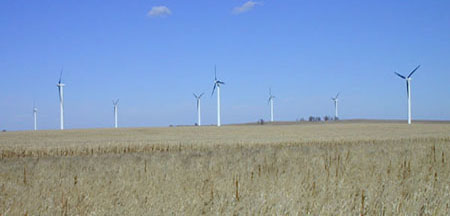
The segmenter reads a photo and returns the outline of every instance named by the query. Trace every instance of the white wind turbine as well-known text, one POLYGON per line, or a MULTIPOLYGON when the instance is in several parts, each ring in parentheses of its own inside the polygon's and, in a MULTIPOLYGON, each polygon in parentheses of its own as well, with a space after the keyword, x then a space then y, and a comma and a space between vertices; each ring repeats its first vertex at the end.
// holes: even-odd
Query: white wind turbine
POLYGON ((197 116, 198 114, 197 118, 198 116, 197 122, 197 126, 201 126, 201 97, 202 97, 204 93, 199 94, 201 95, 196 95, 194 92, 193 94, 196 99, 197 103, 197 116))
POLYGON ((119 100, 118 98, 115 102, 114 100, 112 101, 114 108, 114 127, 117 128, 118 128, 118 104, 119 100))
POLYGON ((276 97, 272 95, 271 92, 271 88, 269 88, 269 97, 268 102, 270 105, 271 110, 270 111, 270 121, 273 122, 274 120, 273 103, 273 99, 276 97))
POLYGON ((64 130, 64 102, 63 91, 63 87, 66 85, 62 83, 62 76, 63 70, 61 70, 59 81, 57 84, 58 89, 59 93, 60 107, 60 129, 63 130, 64 130))
POLYGON ((216 88, 217 88, 217 126, 219 127, 221 126, 220 105, 220 85, 225 84, 225 83, 217 79, 216 72, 216 65, 215 68, 215 77, 213 90, 211 96, 213 95, 216 88))
POLYGON ((34 104, 33 105, 33 109, 34 123, 34 129, 36 132, 37 128, 37 112, 38 110, 34 104))
POLYGON ((335 109, 335 120, 338 120, 339 119, 338 114, 338 101, 339 101, 338 97, 340 93, 339 92, 336 96, 331 98, 331 99, 334 103, 335 109))
POLYGON ((407 90, 408 109, 408 124, 411 124, 411 77, 416 70, 419 69, 420 65, 419 65, 406 77, 396 72, 395 73, 396 75, 405 80, 406 80, 407 90))

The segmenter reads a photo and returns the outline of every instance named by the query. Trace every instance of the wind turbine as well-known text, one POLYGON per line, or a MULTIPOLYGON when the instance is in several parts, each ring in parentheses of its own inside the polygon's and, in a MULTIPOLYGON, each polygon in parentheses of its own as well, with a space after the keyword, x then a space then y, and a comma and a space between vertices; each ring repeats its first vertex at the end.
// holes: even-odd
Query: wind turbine
POLYGON ((36 132, 37 128, 37 112, 38 110, 34 104, 33 105, 33 109, 34 123, 34 129, 36 132))
POLYGON ((57 84, 59 94, 60 106, 60 129, 63 130, 64 130, 64 102, 63 91, 63 87, 66 85, 62 83, 62 78, 63 68, 61 71, 59 80, 57 84))
POLYGON ((274 121, 273 112, 273 99, 276 97, 272 95, 271 92, 271 88, 269 88, 269 94, 268 103, 270 104, 271 112, 270 110, 271 115, 270 120, 272 122, 274 121))
POLYGON ((225 83, 217 79, 216 72, 216 65, 215 68, 215 75, 214 84, 211 96, 213 95, 216 88, 217 88, 217 126, 219 127, 221 126, 220 109, 220 85, 225 84, 225 83))
POLYGON ((338 120, 339 116, 338 118, 338 99, 339 101, 338 97, 340 93, 339 92, 336 96, 331 98, 332 101, 334 101, 335 111, 335 120, 338 120))
POLYGON ((115 102, 114 100, 112 101, 114 108, 114 127, 117 128, 118 128, 118 104, 119 100, 118 98, 115 102))
POLYGON ((201 126, 201 97, 202 97, 204 93, 199 94, 201 95, 196 95, 194 92, 193 94, 196 99, 197 103, 197 113, 198 117, 197 124, 199 126, 201 126))
POLYGON ((420 65, 418 65, 414 70, 410 72, 410 74, 406 77, 396 72, 394 72, 396 75, 405 80, 406 80, 407 90, 408 109, 408 124, 411 124, 411 77, 415 72, 418 68, 419 70, 420 65))

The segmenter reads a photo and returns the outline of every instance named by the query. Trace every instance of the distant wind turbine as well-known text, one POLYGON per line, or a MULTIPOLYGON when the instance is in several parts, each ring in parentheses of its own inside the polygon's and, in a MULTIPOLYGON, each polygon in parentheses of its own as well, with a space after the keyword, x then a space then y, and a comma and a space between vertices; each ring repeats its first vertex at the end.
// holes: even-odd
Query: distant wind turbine
POLYGON ((396 72, 395 73, 396 75, 405 80, 406 80, 407 90, 408 109, 408 124, 411 124, 411 77, 416 71, 416 70, 420 68, 420 65, 418 65, 414 70, 410 72, 410 74, 406 77, 396 72))
POLYGON ((273 98, 274 100, 275 96, 273 96, 271 92, 271 88, 269 88, 269 97, 268 102, 270 105, 271 110, 270 111, 270 121, 273 122, 274 120, 273 104, 273 98))
POLYGON ((216 88, 217 88, 217 126, 219 127, 221 126, 221 122, 220 103, 220 85, 224 85, 225 83, 217 79, 216 72, 216 65, 215 67, 215 75, 214 84, 211 96, 213 95, 216 88))
POLYGON ((117 128, 118 128, 118 104, 119 100, 118 98, 115 102, 114 100, 112 101, 114 108, 114 127, 117 128))
POLYGON ((61 71, 59 80, 57 84, 58 89, 59 93, 60 109, 60 129, 63 130, 64 130, 64 102, 63 91, 63 87, 66 85, 62 83, 62 78, 63 68, 61 71))
POLYGON ((33 109, 34 123, 34 129, 36 132, 37 128, 37 112, 38 110, 34 104, 33 105, 33 109))
POLYGON ((334 101, 335 111, 335 120, 338 120, 339 119, 338 114, 338 99, 339 101, 338 97, 340 93, 339 92, 336 96, 331 98, 332 101, 334 101))
POLYGON ((201 95, 196 95, 194 92, 193 94, 196 99, 197 103, 197 118, 198 116, 197 125, 200 126, 201 126, 201 97, 205 94, 203 93, 199 94, 201 95))

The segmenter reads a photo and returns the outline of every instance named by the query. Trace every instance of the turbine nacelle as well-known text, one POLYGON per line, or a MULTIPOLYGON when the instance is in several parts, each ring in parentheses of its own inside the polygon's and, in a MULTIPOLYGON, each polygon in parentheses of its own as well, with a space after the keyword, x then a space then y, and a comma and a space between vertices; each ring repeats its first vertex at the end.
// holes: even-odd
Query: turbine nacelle
POLYGON ((407 76, 402 75, 397 72, 394 72, 395 74, 401 78, 407 80, 405 81, 409 81, 411 80, 411 76, 419 69, 421 65, 418 65, 415 69, 411 71, 409 75, 407 76))
POLYGON ((270 103, 270 101, 271 101, 275 98, 277 98, 275 96, 271 95, 270 95, 268 99, 268 103, 270 103))
POLYGON ((216 80, 215 83, 217 85, 225 84, 225 83, 219 80, 216 80))
POLYGON ((339 92, 336 96, 331 98, 331 100, 335 101, 336 103, 339 99, 338 98, 340 93, 339 92))
POLYGON ((271 89, 270 87, 269 89, 269 98, 268 99, 269 101, 275 98, 275 97, 273 94, 272 96, 271 89))
POLYGON ((200 98, 205 94, 203 93, 199 94, 201 95, 195 95, 197 94, 193 93, 194 97, 198 100, 202 99, 200 98))
POLYGON ((62 83, 62 79, 63 69, 62 67, 60 74, 59 80, 57 84, 58 87, 62 87, 65 85, 62 83))
POLYGON ((220 87, 220 85, 225 85, 225 83, 217 79, 216 70, 216 66, 215 68, 215 73, 214 84, 211 96, 213 95, 216 88, 216 87, 220 87))
POLYGON ((114 106, 117 106, 119 102, 119 100, 118 98, 115 102, 114 99, 112 102, 114 106))

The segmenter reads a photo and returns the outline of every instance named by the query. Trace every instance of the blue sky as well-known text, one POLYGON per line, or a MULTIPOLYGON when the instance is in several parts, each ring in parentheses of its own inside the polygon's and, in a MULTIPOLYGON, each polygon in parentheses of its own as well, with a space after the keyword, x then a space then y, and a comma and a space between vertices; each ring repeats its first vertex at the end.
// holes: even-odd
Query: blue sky
POLYGON ((429 119, 450 120, 450 0, 425 1, 321 1, 286 0, 249 1, 243 0, 149 1, 33 1, 8 0, 0 2, 0 93, 0 129, 15 130, 27 130, 32 128, 32 108, 34 100, 38 108, 38 126, 42 129, 57 129, 59 125, 59 105, 56 85, 60 70, 64 67, 63 81, 65 85, 65 128, 87 128, 110 127, 114 124, 112 99, 119 98, 119 126, 128 127, 165 126, 172 124, 194 124, 196 120, 195 98, 191 94, 205 92, 202 104, 202 124, 214 124, 216 120, 216 98, 211 96, 215 63, 219 78, 227 83, 222 88, 222 123, 254 122, 261 118, 269 119, 268 88, 271 87, 275 97, 275 120, 289 120, 314 115, 321 116, 333 114, 333 104, 330 98, 341 91, 340 116, 345 119, 359 118, 406 119, 406 83, 394 75, 394 70, 405 75, 419 64, 423 65, 412 78, 413 119, 429 119))

